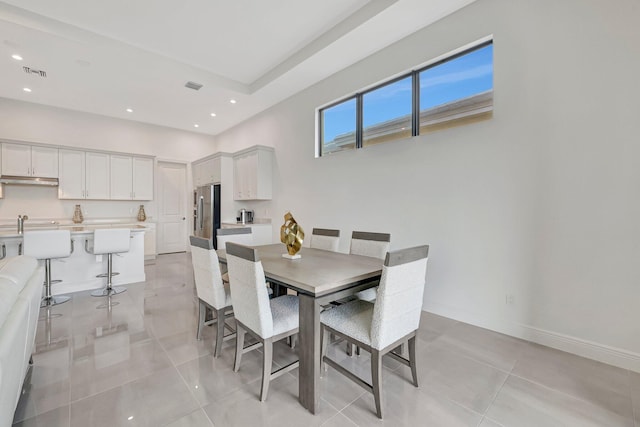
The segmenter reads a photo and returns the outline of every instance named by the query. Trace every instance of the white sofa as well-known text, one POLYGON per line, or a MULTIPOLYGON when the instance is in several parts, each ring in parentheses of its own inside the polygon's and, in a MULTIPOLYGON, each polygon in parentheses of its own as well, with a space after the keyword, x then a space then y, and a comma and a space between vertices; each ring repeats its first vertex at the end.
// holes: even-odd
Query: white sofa
POLYGON ((18 256, 0 260, 0 426, 10 426, 12 422, 23 384, 29 365, 29 361, 33 350, 42 294, 44 277, 44 267, 39 267, 36 259, 24 256, 18 256))

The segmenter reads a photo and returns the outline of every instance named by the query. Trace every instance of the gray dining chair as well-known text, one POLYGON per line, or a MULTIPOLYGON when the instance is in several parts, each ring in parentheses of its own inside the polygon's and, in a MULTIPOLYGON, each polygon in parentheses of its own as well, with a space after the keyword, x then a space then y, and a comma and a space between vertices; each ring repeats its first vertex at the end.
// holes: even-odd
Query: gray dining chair
POLYGON ((311 237, 310 246, 312 248, 336 252, 338 251, 340 236, 340 230, 328 229, 317 228, 313 228, 311 237))
POLYGON ((235 331, 227 324, 226 320, 233 316, 230 290, 228 285, 223 284, 218 258, 212 244, 212 240, 190 235, 191 255, 197 294, 199 302, 199 319, 197 329, 197 340, 201 339, 202 331, 205 325, 217 324, 217 334, 214 349, 214 357, 219 357, 224 341, 235 338, 235 331), (206 321, 207 310, 211 310, 216 315, 212 320, 206 321), (231 332, 225 336, 225 328, 231 332))
POLYGON ((381 390, 382 380, 382 356, 387 355, 410 368, 414 387, 418 387, 416 360, 416 331, 418 330, 422 306, 429 246, 425 245, 387 253, 385 259, 377 297, 374 303, 361 300, 355 300, 323 312, 320 317, 322 329, 322 364, 328 364, 374 395, 377 416, 382 419, 383 397, 381 390), (329 332, 371 353, 371 385, 329 357, 326 350, 329 340, 329 332), (393 351, 408 339, 409 350, 408 359, 393 351))
POLYGON ((234 371, 239 371, 242 355, 259 347, 263 346, 263 370, 260 397, 260 401, 266 401, 270 381, 298 367, 299 360, 272 372, 273 343, 298 333, 299 323, 299 302, 297 296, 286 295, 270 299, 266 288, 264 271, 256 249, 227 241, 226 246, 227 261, 230 275, 232 280, 231 293, 234 302, 233 307, 235 315, 237 332, 234 371), (245 348, 244 343, 245 332, 255 338, 258 342, 245 348))

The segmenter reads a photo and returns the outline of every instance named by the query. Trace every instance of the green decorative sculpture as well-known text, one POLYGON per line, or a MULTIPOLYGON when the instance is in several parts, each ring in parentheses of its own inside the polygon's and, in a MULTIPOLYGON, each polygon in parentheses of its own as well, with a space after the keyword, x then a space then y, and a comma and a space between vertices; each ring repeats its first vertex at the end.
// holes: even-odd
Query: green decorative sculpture
POLYGON ((288 254, 283 254, 283 257, 293 259, 301 258, 301 255, 297 254, 301 249, 304 238, 304 231, 298 224, 289 211, 284 215, 285 223, 281 226, 280 235, 281 242, 285 244, 287 249, 288 254))

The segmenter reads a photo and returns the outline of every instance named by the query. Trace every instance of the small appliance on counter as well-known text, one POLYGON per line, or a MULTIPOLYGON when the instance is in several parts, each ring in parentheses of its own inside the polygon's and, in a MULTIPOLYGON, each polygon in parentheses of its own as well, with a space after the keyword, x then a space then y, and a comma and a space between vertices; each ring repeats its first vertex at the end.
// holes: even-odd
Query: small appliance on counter
POLYGON ((247 210, 243 208, 239 212, 238 210, 237 222, 241 224, 244 224, 253 223, 254 216, 254 212, 251 210, 247 210))

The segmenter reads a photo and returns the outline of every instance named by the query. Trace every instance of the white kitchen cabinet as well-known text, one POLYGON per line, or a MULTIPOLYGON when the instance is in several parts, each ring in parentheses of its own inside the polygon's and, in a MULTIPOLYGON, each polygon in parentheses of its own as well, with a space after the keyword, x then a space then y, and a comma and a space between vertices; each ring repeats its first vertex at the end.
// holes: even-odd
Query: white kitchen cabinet
POLYGON ((87 152, 85 153, 86 165, 86 174, 85 178, 86 184, 86 199, 109 199, 110 190, 109 186, 110 182, 110 157, 107 153, 87 152))
POLYGON ((145 260, 156 259, 157 254, 156 243, 156 224, 149 222, 147 223, 139 224, 145 226, 144 246, 144 250, 145 260))
POLYGON ((51 178, 58 178, 58 149, 49 147, 37 146, 33 146, 21 144, 2 143, 2 174, 12 176, 40 177, 51 178))
POLYGON ((59 177, 58 198, 63 199, 109 199, 109 155, 105 153, 89 152, 61 149, 59 153, 59 177))
POLYGON ((227 223, 222 223, 220 228, 239 228, 250 227, 252 230, 252 245, 257 246, 270 244, 274 243, 273 238, 273 227, 271 223, 262 222, 260 223, 245 224, 227 223))
POLYGON ((114 200, 153 200, 153 169, 154 163, 152 158, 146 158, 121 155, 111 155, 110 168, 110 198, 114 200))
POLYGON ((215 155, 215 156, 194 162, 192 166, 194 187, 198 187, 204 185, 214 183, 221 183, 221 159, 220 154, 215 155))
POLYGON ((272 196, 273 147, 255 146, 237 153, 234 156, 234 200, 270 200, 272 196))
POLYGON ((115 155, 110 155, 110 198, 118 200, 131 200, 133 193, 133 160, 131 156, 115 155))
POLYGON ((154 160, 151 158, 147 158, 133 157, 133 200, 153 200, 154 191, 154 160))

